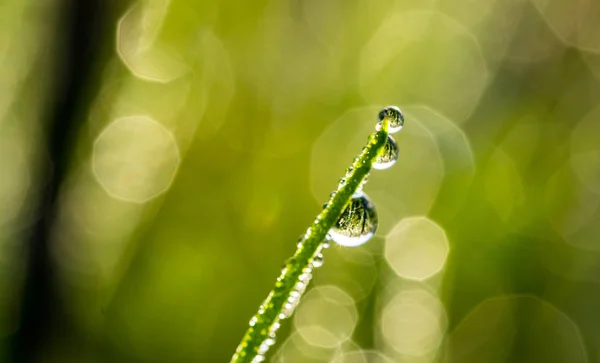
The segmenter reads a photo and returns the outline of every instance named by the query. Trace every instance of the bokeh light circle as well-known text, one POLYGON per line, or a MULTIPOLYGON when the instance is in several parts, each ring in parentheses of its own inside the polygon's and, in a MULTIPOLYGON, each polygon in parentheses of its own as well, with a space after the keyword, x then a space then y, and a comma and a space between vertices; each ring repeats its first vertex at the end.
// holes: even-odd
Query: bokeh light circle
POLYGON ((95 141, 93 153, 93 171, 97 181, 109 194, 115 198, 132 202, 143 203, 166 191, 170 187, 180 162, 179 151, 175 140, 170 132, 158 122, 147 116, 131 116, 117 119, 108 125, 95 141))
POLYGON ((306 363, 330 363, 334 357, 339 356, 340 347, 331 348, 312 345, 307 342, 299 331, 293 331, 285 341, 280 344, 270 360, 268 361, 279 363, 295 363, 299 362, 306 363))
POLYGON ((396 274, 407 279, 418 280, 424 280, 440 271, 443 267, 446 261, 449 251, 449 244, 444 230, 438 225, 426 217, 412 217, 401 220, 386 236, 385 249, 385 258, 387 262, 396 274))
POLYGON ((488 70, 477 40, 458 22, 440 12, 432 11, 398 11, 383 19, 380 27, 362 50, 360 59, 359 78, 360 89, 364 98, 371 102, 393 103, 400 98, 403 102, 424 103, 432 106, 460 122, 464 120, 471 114, 488 82, 488 70))
POLYGON ((445 353, 445 362, 451 363, 474 362, 506 362, 501 357, 510 357, 510 362, 584 363, 588 361, 582 337, 576 324, 569 317, 547 302, 537 297, 528 295, 514 295, 494 298, 484 301, 465 318, 450 335, 445 353), (521 346, 528 349, 517 349, 521 346))
POLYGON ((338 355, 330 362, 332 363, 393 363, 394 361, 380 352, 373 350, 353 350, 355 351, 345 352, 338 355))
POLYGON ((350 338, 353 332, 357 322, 358 316, 353 299, 346 292, 335 286, 329 285, 315 287, 304 297, 295 314, 294 319, 294 323, 302 337, 311 345, 332 348, 337 346, 350 338))
POLYGON ((401 291, 386 304, 381 315, 381 332, 386 342, 398 353, 416 356, 421 356, 438 348, 442 341, 446 328, 447 320, 445 310, 441 302, 434 296, 423 289, 401 291))
POLYGON ((590 112, 581 120, 573 131, 571 137, 571 157, 570 162, 573 169, 581 181, 591 190, 595 193, 600 195, 600 106, 590 112))
POLYGON ((123 63, 131 72, 134 76, 148 81, 166 83, 178 78, 189 69, 181 57, 159 44, 157 37, 169 7, 170 1, 154 1, 152 2, 136 3, 121 17, 117 24, 116 39, 116 47, 117 53, 123 63))

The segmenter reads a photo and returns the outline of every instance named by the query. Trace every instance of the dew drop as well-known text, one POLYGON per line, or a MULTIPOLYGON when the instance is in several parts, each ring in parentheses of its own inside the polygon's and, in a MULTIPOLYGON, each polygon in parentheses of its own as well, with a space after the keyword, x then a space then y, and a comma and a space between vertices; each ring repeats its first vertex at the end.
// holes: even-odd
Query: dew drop
POLYGON ((277 330, 279 329, 281 325, 280 324, 278 319, 276 322, 274 322, 270 329, 269 336, 270 338, 275 339, 277 330))
POLYGON ((370 174, 367 174, 364 178, 361 183, 363 185, 367 183, 369 179, 370 174))
POLYGON ((300 281, 307 285, 310 281, 312 277, 313 276, 309 273, 302 273, 299 278, 300 281))
POLYGON ((279 316, 280 319, 285 319, 291 317, 300 300, 299 298, 297 299, 289 300, 285 303, 283 308, 279 316))
POLYGON ((301 248, 303 245, 305 238, 305 236, 303 235, 301 235, 298 240, 297 244, 297 248, 301 248))
POLYGON ((312 264, 313 268, 318 268, 322 266, 324 262, 324 258, 322 254, 317 254, 313 259, 312 264))
POLYGON ((389 122, 388 133, 395 133, 401 130, 404 124, 404 116, 402 112, 398 107, 394 106, 387 106, 380 111, 378 117, 379 121, 376 127, 377 131, 381 130, 384 119, 388 118, 389 122))
POLYGON ((362 245, 372 238, 377 228, 378 222, 377 212, 374 205, 365 193, 355 193, 349 203, 342 212, 340 217, 329 233, 334 241, 340 245, 350 247, 362 245))
POLYGON ((306 284, 305 284, 302 282, 298 282, 296 285, 295 289, 301 294, 303 294, 305 292, 306 288, 306 284))
POLYGON ((398 159, 399 153, 398 145, 396 141, 393 137, 388 135, 387 141, 380 153, 377 157, 372 166, 374 169, 383 170, 388 168, 395 164, 398 159))
POLYGON ((263 355, 267 353, 270 347, 271 346, 267 344, 266 340, 259 346, 258 353, 259 355, 263 355))

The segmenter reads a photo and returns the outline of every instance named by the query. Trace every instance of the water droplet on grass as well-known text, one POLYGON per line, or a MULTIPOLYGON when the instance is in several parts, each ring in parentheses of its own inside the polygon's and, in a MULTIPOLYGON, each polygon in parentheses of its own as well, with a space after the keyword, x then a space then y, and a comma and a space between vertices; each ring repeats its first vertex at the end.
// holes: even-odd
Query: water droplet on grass
POLYGON ((313 269, 314 268, 318 268, 322 266, 324 262, 324 258, 322 254, 319 254, 315 256, 312 262, 313 269))
POLYGON ((399 153, 398 145, 396 141, 393 137, 388 135, 387 141, 380 153, 377 157, 372 166, 374 169, 383 170, 388 168, 395 164, 398 159, 399 153))
POLYGON ((378 116, 379 120, 376 128, 378 132, 381 129, 384 119, 389 118, 389 122, 388 133, 395 133, 401 130, 404 124, 404 116, 402 112, 398 107, 394 106, 387 106, 380 111, 378 116))
POLYGON ((377 212, 373 203, 364 193, 356 193, 343 211, 340 217, 334 226, 329 232, 333 240, 340 245, 350 247, 362 245, 372 238, 377 228, 378 222, 377 212))

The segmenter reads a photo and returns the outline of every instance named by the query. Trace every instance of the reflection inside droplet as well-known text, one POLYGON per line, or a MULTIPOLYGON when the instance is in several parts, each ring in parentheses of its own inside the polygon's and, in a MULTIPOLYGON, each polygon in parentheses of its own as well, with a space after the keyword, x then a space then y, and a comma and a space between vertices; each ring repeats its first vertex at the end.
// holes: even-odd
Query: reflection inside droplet
POLYGON ((386 143, 380 153, 375 160, 372 166, 374 169, 381 170, 387 169, 394 165, 398 159, 399 155, 399 151, 398 146, 396 140, 392 136, 388 136, 388 139, 386 143))
POLYGON ((388 106, 381 110, 378 115, 379 122, 377 123, 376 128, 378 131, 381 129, 383 121, 387 118, 389 121, 388 131, 390 134, 395 133, 401 130, 404 124, 404 115, 398 107, 394 106, 388 106))
POLYGON ((365 193, 357 193, 352 198, 348 205, 347 205, 336 223, 329 233, 332 239, 337 243, 343 246, 351 247, 358 246, 367 242, 372 238, 377 228, 378 220, 375 206, 365 193))

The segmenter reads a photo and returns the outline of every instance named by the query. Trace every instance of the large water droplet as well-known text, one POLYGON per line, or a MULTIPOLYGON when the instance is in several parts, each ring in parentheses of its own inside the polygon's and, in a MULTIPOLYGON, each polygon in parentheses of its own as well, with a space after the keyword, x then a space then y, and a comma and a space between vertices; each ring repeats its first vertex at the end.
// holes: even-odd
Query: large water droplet
POLYGON ((377 157, 372 166, 374 169, 383 170, 388 168, 395 164, 398 159, 399 153, 398 145, 396 141, 393 137, 388 135, 388 139, 381 152, 377 157))
POLYGON ((358 193, 353 195, 352 199, 343 211, 339 219, 329 233, 333 240, 340 245, 350 247, 362 245, 372 238, 376 230, 378 223, 378 218, 375 206, 365 193, 358 193))
POLYGON ((394 106, 387 106, 380 111, 378 116, 379 120, 376 128, 378 131, 381 129, 384 119, 387 118, 389 119, 389 123, 388 132, 391 133, 395 133, 401 130, 404 124, 404 116, 402 112, 398 107, 394 106))
POLYGON ((324 256, 320 253, 314 257, 312 263, 312 267, 314 268, 318 268, 322 266, 324 262, 324 256))

